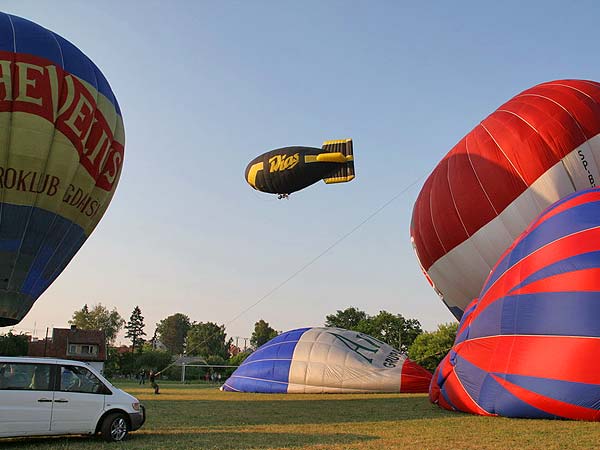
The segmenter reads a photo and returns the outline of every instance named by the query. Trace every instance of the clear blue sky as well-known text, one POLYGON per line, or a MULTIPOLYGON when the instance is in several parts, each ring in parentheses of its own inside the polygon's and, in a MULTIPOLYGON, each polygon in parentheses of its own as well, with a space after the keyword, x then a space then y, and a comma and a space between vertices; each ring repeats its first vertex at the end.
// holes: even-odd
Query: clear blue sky
POLYGON ((136 304, 141 307, 150 336, 157 321, 178 311, 194 320, 226 323, 268 293, 413 182, 421 180, 346 239, 227 328, 230 336, 250 336, 254 322, 262 318, 279 330, 322 325, 327 314, 353 305, 374 315, 382 309, 420 320, 426 330, 453 319, 421 274, 410 244, 409 227, 412 205, 425 178, 443 156, 473 126, 511 96, 537 83, 559 78, 599 79, 598 38, 598 1, 413 2, 391 1, 149 1, 3 0, 2 10, 35 21, 70 40, 95 61, 108 79, 121 105, 126 129, 125 166, 118 189, 106 216, 66 270, 39 300, 17 329, 43 335, 46 326, 66 326, 74 310, 98 301, 128 317, 136 304), (273 148, 291 145, 320 146, 323 140, 353 137, 357 177, 352 183, 335 185, 316 184, 282 201, 254 191, 244 182, 244 167, 254 156, 273 148))

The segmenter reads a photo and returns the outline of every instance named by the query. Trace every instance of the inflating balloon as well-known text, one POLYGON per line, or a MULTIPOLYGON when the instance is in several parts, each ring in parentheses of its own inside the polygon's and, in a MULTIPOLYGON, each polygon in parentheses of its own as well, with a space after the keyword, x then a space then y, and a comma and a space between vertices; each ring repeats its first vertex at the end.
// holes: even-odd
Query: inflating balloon
POLYGON ((309 186, 322 179, 328 184, 335 183, 348 182, 355 178, 352 139, 325 141, 322 149, 309 147, 286 147, 270 151, 259 156, 249 163, 245 172, 246 181, 255 189, 267 193, 279 194, 280 198, 309 186))
POLYGON ((271 393, 316 393, 427 392, 431 379, 431 373, 409 360, 405 355, 383 342, 362 333, 336 328, 303 328, 283 333, 262 346, 249 356, 224 384, 222 389, 228 391, 271 393))
POLYGON ((560 80, 540 84, 521 93, 500 107, 470 132, 445 156, 426 181, 415 204, 411 224, 411 238, 420 263, 430 282, 456 317, 460 318, 467 304, 476 297, 497 259, 534 218, 547 207, 570 193, 596 186, 600 179, 600 84, 592 81, 574 80, 560 80))
POLYGON ((124 156, 124 128, 119 106, 107 81, 95 64, 72 44, 60 36, 28 20, 0 12, 0 327, 18 323, 30 309, 36 300, 60 274, 96 226, 107 208, 119 180, 124 156))
POLYGON ((556 203, 535 220, 500 259, 485 283, 479 299, 474 300, 465 312, 460 323, 454 347, 437 368, 431 385, 430 399, 444 408, 484 415, 535 418, 559 418, 600 421, 600 293, 600 189, 592 189, 570 195, 556 203))

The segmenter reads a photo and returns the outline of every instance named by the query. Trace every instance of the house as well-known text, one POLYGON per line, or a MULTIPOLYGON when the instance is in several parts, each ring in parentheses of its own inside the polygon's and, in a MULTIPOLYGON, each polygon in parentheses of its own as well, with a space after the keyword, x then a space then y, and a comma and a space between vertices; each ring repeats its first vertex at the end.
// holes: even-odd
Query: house
POLYGON ((133 347, 130 345, 121 345, 118 347, 112 347, 117 354, 120 355, 129 354, 134 352, 133 347))
POLYGON ((229 347, 228 352, 229 350, 229 356, 232 357, 233 357, 242 352, 242 350, 237 346, 233 344, 230 344, 229 347))
POLYGON ((150 340, 150 341, 153 350, 162 351, 168 351, 168 349, 158 338, 154 338, 150 340))
POLYGON ((69 329, 57 328, 52 329, 52 338, 43 339, 29 342, 28 356, 43 357, 52 357, 64 359, 68 359, 87 362, 99 371, 103 371, 105 361, 107 360, 107 350, 105 333, 101 330, 82 330, 73 325, 69 329))

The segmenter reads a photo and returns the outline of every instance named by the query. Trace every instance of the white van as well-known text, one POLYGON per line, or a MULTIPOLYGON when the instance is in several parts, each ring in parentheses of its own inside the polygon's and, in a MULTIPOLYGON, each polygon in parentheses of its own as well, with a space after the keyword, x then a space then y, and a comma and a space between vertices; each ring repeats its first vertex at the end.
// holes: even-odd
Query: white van
POLYGON ((13 437, 43 435, 82 434, 100 434, 106 441, 122 441, 132 431, 140 428, 145 421, 145 410, 136 398, 109 383, 96 369, 83 362, 50 358, 8 357, 0 357, 0 437, 13 437))

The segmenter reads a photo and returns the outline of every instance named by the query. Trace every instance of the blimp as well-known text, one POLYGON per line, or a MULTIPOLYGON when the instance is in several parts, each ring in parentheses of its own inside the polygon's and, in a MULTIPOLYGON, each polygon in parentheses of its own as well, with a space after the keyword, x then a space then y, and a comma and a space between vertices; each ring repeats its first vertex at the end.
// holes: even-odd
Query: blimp
POLYGON ((427 393, 433 375, 428 371, 406 357, 402 352, 371 336, 359 332, 333 327, 313 327, 291 330, 283 333, 269 341, 255 351, 241 364, 225 382, 221 389, 225 391, 263 393, 319 393, 427 393))
POLYGON ((245 171, 245 180, 256 190, 267 193, 278 194, 279 198, 283 198, 294 192, 301 190, 321 180, 328 184, 349 182, 355 178, 353 147, 352 139, 324 141, 322 148, 296 146, 284 147, 266 152, 252 160, 248 165, 245 171))

